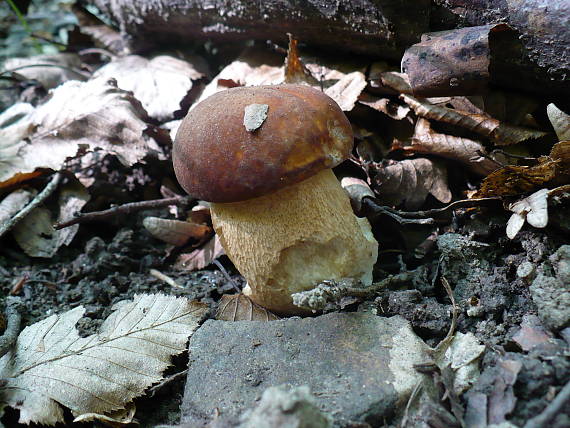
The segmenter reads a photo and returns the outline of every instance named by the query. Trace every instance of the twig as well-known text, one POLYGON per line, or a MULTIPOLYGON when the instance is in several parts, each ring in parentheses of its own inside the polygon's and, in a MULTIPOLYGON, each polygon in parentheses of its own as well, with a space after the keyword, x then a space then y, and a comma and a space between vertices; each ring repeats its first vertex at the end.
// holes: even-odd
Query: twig
POLYGON ((178 284, 175 280, 159 271, 155 269, 150 269, 149 273, 156 278, 175 288, 184 289, 184 287, 178 284))
POLYGON ((417 224, 426 225, 434 224, 435 220, 432 218, 420 218, 414 219, 404 218, 401 213, 397 211, 390 208, 379 205, 370 198, 364 198, 362 202, 366 209, 370 211, 370 214, 366 216, 370 218, 375 218, 382 214, 390 216, 394 219, 399 223, 404 225, 409 224, 417 224))
POLYGON ((32 64, 24 65, 10 69, 4 70, 0 73, 0 75, 11 73, 15 72, 19 70, 28 68, 45 67, 50 67, 63 69, 69 71, 78 75, 87 80, 91 77, 90 74, 82 72, 82 71, 77 69, 58 64, 44 63, 38 64, 32 64))
MULTIPOLYGON (((410 219, 421 219, 434 216, 459 208, 470 208, 477 207, 490 202, 502 201, 501 197, 486 197, 488 198, 466 199, 453 202, 444 207, 440 208, 421 211, 408 212, 395 210, 391 208, 381 206, 377 204, 369 198, 365 198, 364 201, 371 211, 371 217, 373 218, 381 214, 394 215, 396 219, 399 217, 405 220, 410 219)), ((434 221, 431 217, 428 219, 434 221)))
POLYGON ((106 210, 87 213, 76 212, 73 218, 67 221, 55 224, 54 229, 58 230, 80 223, 103 220, 122 214, 124 215, 143 210, 163 207, 171 205, 188 205, 192 199, 188 196, 178 196, 178 197, 129 203, 111 208, 106 210))
POLYGON ((238 294, 242 291, 236 283, 231 277, 228 273, 224 267, 218 260, 215 259, 211 261, 214 263, 222 273, 226 279, 233 287, 237 292, 238 294))
POLYGON ((166 378, 162 381, 149 389, 149 397, 153 397, 158 390, 166 385, 171 382, 187 374, 188 370, 189 369, 185 369, 185 370, 170 376, 166 378))
POLYGON ((29 274, 24 274, 16 283, 11 289, 9 294, 12 296, 19 294, 25 284, 28 280, 29 278, 29 274))
POLYGON ((433 351, 437 360, 447 349, 452 339, 453 339, 457 323, 459 308, 456 303, 453 292, 448 281, 442 276, 441 280, 444 287, 451 301, 453 308, 452 319, 450 328, 446 336, 436 347, 433 351))
POLYGON ((0 226, 0 237, 10 230, 19 222, 25 217, 35 208, 39 205, 53 193, 59 184, 63 176, 62 172, 56 172, 52 177, 50 181, 42 191, 26 206, 21 210, 13 217, 0 226))
POLYGON ((20 332, 22 303, 20 297, 7 296, 5 301, 6 303, 5 314, 7 326, 2 336, 0 336, 0 358, 6 354, 15 342, 20 332))
POLYGON ((115 59, 117 55, 115 55, 109 51, 101 48, 88 48, 86 49, 81 50, 77 53, 81 56, 82 56, 90 54, 98 54, 100 55, 109 57, 111 59, 115 59))
POLYGON ((530 419, 524 426, 524 428, 542 428, 548 425, 549 422, 558 414, 562 412, 566 408, 567 410, 570 400, 570 382, 568 382, 562 389, 555 398, 542 412, 542 413, 535 417, 530 419))

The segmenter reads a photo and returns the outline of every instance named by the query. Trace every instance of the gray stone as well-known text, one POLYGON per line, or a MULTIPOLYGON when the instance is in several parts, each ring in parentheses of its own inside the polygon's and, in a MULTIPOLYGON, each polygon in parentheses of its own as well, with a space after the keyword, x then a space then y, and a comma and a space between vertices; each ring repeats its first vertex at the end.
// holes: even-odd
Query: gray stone
POLYGON ((403 406, 412 390, 422 376, 413 368, 413 364, 425 362, 428 358, 426 344, 414 334, 406 320, 400 317, 383 318, 367 313, 332 313, 314 318, 292 318, 269 322, 229 322, 209 320, 191 337, 189 348, 189 369, 182 408, 182 421, 187 423, 208 421, 217 409, 223 419, 235 420, 246 410, 253 407, 267 388, 282 385, 292 388, 307 385, 315 396, 315 402, 320 409, 333 417, 336 426, 356 421, 378 424, 403 406))
POLYGON ((530 286, 530 290, 533 300, 537 307, 539 316, 544 323, 551 328, 557 330, 564 328, 570 325, 570 245, 562 245, 554 254, 549 257, 549 261, 541 265, 539 273, 530 286))
POLYGON ((253 410, 247 411, 242 415, 239 428, 329 428, 332 424, 332 418, 320 411, 316 404, 308 386, 304 385, 290 390, 284 386, 270 387, 264 391, 260 402, 253 410))

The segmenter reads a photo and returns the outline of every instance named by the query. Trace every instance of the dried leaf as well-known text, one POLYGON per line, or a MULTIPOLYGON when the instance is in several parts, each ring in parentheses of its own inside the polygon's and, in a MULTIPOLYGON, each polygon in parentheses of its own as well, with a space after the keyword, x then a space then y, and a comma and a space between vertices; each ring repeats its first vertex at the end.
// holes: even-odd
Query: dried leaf
MULTIPOLYGON (((120 33, 104 23, 104 22, 76 3, 72 4, 72 10, 79 22, 79 26, 78 27, 80 32, 91 38, 92 42, 98 47, 108 50, 113 53, 120 55, 124 55, 128 50, 125 45, 126 44, 120 33)), ((73 34, 69 36, 72 38, 73 34)))
POLYGON ((105 320, 98 334, 81 338, 75 326, 86 310, 81 306, 60 315, 55 315, 26 328, 20 334, 14 349, 0 359, 0 378, 6 379, 7 384, 3 391, 3 399, 8 405, 20 411, 20 423, 37 423, 49 425, 64 421, 62 406, 69 408, 76 417, 86 413, 104 413, 123 408, 148 387, 162 378, 161 374, 170 364, 170 356, 185 351, 188 337, 192 334, 207 311, 207 306, 182 298, 159 295, 136 295, 133 302, 124 302, 105 320))
POLYGON ((75 418, 72 422, 79 422, 100 421, 114 428, 131 425, 134 421, 134 417, 136 412, 136 408, 135 403, 131 402, 126 404, 126 408, 113 411, 108 414, 92 413, 85 413, 75 418))
POLYGON ((203 239, 207 236, 212 233, 212 228, 203 224, 198 224, 190 222, 171 219, 167 219, 156 217, 146 217, 143 221, 143 226, 156 238, 173 245, 178 246, 184 245, 186 243, 191 239, 199 241, 203 239))
POLYGON ((404 100, 414 111, 418 116, 462 127, 468 130, 484 136, 490 139, 497 145, 508 145, 520 143, 531 140, 538 140, 543 138, 549 134, 541 131, 505 124, 489 116, 480 114, 471 114, 440 106, 436 106, 425 101, 421 101, 411 96, 403 94, 399 97, 404 100))
POLYGON ((402 147, 404 152, 414 154, 420 153, 437 155, 449 159, 460 162, 468 166, 471 171, 480 175, 486 175, 497 169, 497 165, 491 160, 483 156, 485 149, 483 145, 477 141, 445 134, 438 133, 432 130, 429 121, 420 118, 416 123, 411 146, 406 146, 402 147))
POLYGON ((250 298, 241 293, 240 294, 230 295, 223 295, 220 300, 217 312, 215 318, 219 320, 230 321, 270 321, 279 319, 279 317, 253 302, 250 298))
POLYGON ((494 388, 488 398, 488 424, 499 424, 505 421, 507 416, 513 411, 517 400, 514 394, 513 386, 522 367, 521 361, 505 360, 501 360, 498 364, 500 370, 494 384, 494 388))
POLYGON ((341 179, 341 185, 346 192, 349 196, 352 208, 354 212, 358 215, 362 214, 362 203, 363 199, 367 197, 371 198, 375 197, 374 193, 371 189, 366 181, 353 177, 345 177, 341 179))
POLYGON ((29 190, 23 189, 18 189, 11 193, 3 199, 0 203, 0 225, 12 218, 16 214, 30 202, 37 193, 34 189, 29 190))
MULTIPOLYGON (((79 224, 56 231, 53 227, 52 213, 46 208, 42 207, 37 207, 13 228, 12 232, 17 243, 27 254, 33 257, 40 257, 49 258, 53 256, 62 245, 69 245, 79 229, 79 224)), ((61 222, 69 220, 74 212, 79 212, 89 199, 89 195, 85 188, 78 182, 70 182, 63 186, 60 191, 58 204, 59 208, 59 215, 57 221, 61 222)))
POLYGON ((525 315, 519 330, 514 335, 512 340, 518 343, 523 351, 528 351, 541 344, 546 343, 553 337, 542 325, 539 318, 535 315, 525 315))
POLYGON ((388 71, 373 75, 371 71, 370 82, 371 88, 374 93, 381 94, 394 95, 404 93, 411 93, 412 91, 408 75, 406 73, 402 73, 391 71, 388 71))
POLYGON ((363 72, 355 71, 344 76, 336 83, 324 91, 326 95, 332 98, 340 106, 343 111, 350 111, 353 109, 356 102, 367 84, 363 72))
POLYGON ((162 151, 154 141, 144 133, 149 126, 144 122, 146 115, 139 102, 128 93, 118 89, 111 83, 98 79, 87 82, 69 81, 52 91, 50 99, 39 107, 25 119, 36 130, 28 142, 23 140, 15 144, 11 141, 0 141, 0 162, 4 166, 0 172, 0 188, 12 183, 17 175, 33 173, 37 168, 61 169, 68 158, 75 156, 82 150, 96 150, 115 155, 124 165, 129 166, 141 160, 152 152, 163 158, 162 151))
POLYGON ((284 68, 284 83, 306 83, 310 85, 317 85, 318 82, 303 63, 300 58, 298 50, 298 40, 294 38, 290 33, 289 36, 289 43, 287 55, 284 68))
POLYGON ((548 117, 560 141, 570 140, 570 116, 561 110, 554 104, 550 103, 547 107, 547 111, 548 117))
POLYGON ((401 120, 407 117, 410 111, 410 108, 395 102, 388 98, 380 98, 364 93, 359 96, 358 102, 374 109, 385 114, 391 118, 397 120, 401 120))
POLYGON ((202 269, 207 266, 220 256, 225 254, 218 237, 218 235, 214 235, 209 241, 200 248, 196 249, 190 253, 186 254, 181 254, 177 259, 174 266, 179 269, 191 271, 202 269))
POLYGON ((445 353, 445 361, 449 363, 450 367, 454 372, 453 381, 453 387, 455 394, 460 395, 468 389, 476 382, 479 376, 479 360, 485 349, 485 345, 482 345, 476 337, 471 333, 465 333, 457 332, 454 337, 449 347, 445 353))
POLYGON ((524 224, 525 220, 531 225, 537 228, 543 228, 547 226, 548 222, 548 206, 547 202, 548 196, 548 189, 541 189, 540 190, 521 200, 509 205, 508 209, 514 213, 509 220, 507 224, 506 233, 509 238, 513 239, 520 230, 524 224))
POLYGON ((59 53, 52 55, 39 55, 27 58, 15 58, 7 59, 4 64, 5 70, 15 70, 16 73, 30 80, 37 80, 45 89, 52 89, 69 80, 86 80, 86 76, 81 71, 82 63, 80 57, 74 53, 59 53))
POLYGON ((399 205, 404 201, 406 209, 415 209, 422 205, 428 194, 431 194, 442 203, 449 203, 452 196, 447 183, 447 170, 440 162, 422 158, 399 161, 393 161, 383 164, 373 164, 374 177, 372 181, 373 189, 379 196, 383 204, 399 205))
POLYGON ((476 198, 498 196, 505 196, 516 195, 534 191, 548 185, 552 185, 567 184, 570 179, 570 141, 563 141, 555 145, 551 151, 550 156, 546 157, 540 158, 538 164, 532 167, 522 166, 506 166, 495 171, 485 178, 481 185, 480 190, 473 196, 476 198))
POLYGON ((129 55, 115 60, 100 68, 94 75, 94 79, 102 79, 106 81, 110 79, 116 79, 118 88, 123 90, 133 92, 134 96, 140 101, 150 117, 162 121, 170 120, 176 110, 180 110, 180 104, 193 87, 193 81, 203 78, 204 74, 196 70, 193 64, 186 61, 169 56, 163 55, 149 59, 136 55, 129 55))

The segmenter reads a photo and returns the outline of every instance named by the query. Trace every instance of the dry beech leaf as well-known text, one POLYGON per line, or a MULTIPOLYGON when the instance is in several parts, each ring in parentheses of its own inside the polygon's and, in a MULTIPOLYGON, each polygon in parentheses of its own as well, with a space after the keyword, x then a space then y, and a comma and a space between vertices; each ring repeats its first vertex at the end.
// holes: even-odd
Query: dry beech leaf
POLYGON ((452 196, 447 183, 447 172, 445 166, 439 162, 422 158, 399 161, 393 161, 383 164, 373 164, 371 171, 376 172, 372 181, 373 189, 378 195, 383 204, 388 204, 396 206, 404 202, 406 209, 417 209, 422 205, 428 194, 432 194, 436 199, 443 203, 447 203, 451 201, 452 196))
POLYGON ((486 175, 497 169, 497 165, 492 160, 480 155, 485 153, 485 149, 483 145, 477 141, 445 134, 438 133, 432 130, 429 121, 425 119, 419 118, 416 124, 411 146, 407 146, 401 147, 405 153, 418 154, 432 154, 463 163, 468 166, 471 171, 480 175, 486 175))
POLYGON ((566 140, 570 140, 570 116, 561 110, 554 104, 550 103, 547 107, 547 114, 550 121, 555 131, 558 138, 562 141, 566 140))
POLYGON ((15 58, 7 59, 4 64, 4 70, 11 70, 18 69, 14 72, 30 80, 37 80, 45 89, 52 89, 69 80, 86 80, 86 76, 81 71, 82 63, 79 55, 72 53, 58 53, 53 55, 39 55, 27 58, 15 58))
POLYGON ((75 417, 88 413, 106 413, 123 408, 136 397, 142 395, 146 388, 162 379, 162 373, 170 364, 170 357, 185 351, 188 338, 196 329, 208 310, 207 306, 179 297, 157 294, 153 295, 135 295, 134 300, 115 305, 116 310, 103 323, 98 334, 80 338, 75 326, 86 310, 81 306, 60 315, 54 315, 24 329, 20 334, 14 348, 0 359, 0 375, 7 383, 3 391, 3 399, 6 404, 20 411, 20 423, 36 423, 50 425, 65 421, 62 406, 69 408, 75 417))
POLYGON ((362 93, 359 98, 358 102, 374 109, 385 114, 391 118, 397 120, 401 120, 407 117, 410 111, 410 108, 402 105, 388 98, 379 98, 372 95, 366 93, 362 93))
POLYGON ((189 253, 180 255, 177 259, 174 266, 179 269, 192 271, 202 269, 212 263, 216 259, 225 253, 222 247, 217 234, 201 247, 189 253))
POLYGON ((14 191, 5 197, 0 203, 0 225, 9 220, 28 204, 37 193, 34 189, 29 190, 23 189, 19 189, 14 191))
POLYGON ((234 295, 223 295, 220 300, 217 312, 215 317, 217 320, 232 321, 270 321, 279 319, 279 317, 253 302, 250 298, 241 293, 234 295))
MULTIPOLYGON (((28 215, 13 228, 12 232, 17 243, 27 254, 33 257, 41 257, 48 258, 53 256, 62 245, 69 245, 79 229, 79 224, 59 230, 54 230, 53 225, 52 214, 48 209, 40 206, 31 211, 28 215)), ((89 195, 86 189, 78 182, 70 182, 61 187, 58 203, 59 209, 59 215, 56 222, 63 222, 69 220, 74 212, 79 212, 89 199, 89 195)))
POLYGON ((425 101, 421 101, 409 95, 404 94, 399 97, 406 102, 414 111, 418 116, 462 127, 468 130, 484 136, 490 139, 497 145, 508 145, 520 143, 531 140, 541 139, 548 135, 546 132, 505 124, 489 116, 480 114, 471 114, 440 106, 436 106, 425 101))
POLYGON ((191 239, 200 241, 213 232, 211 227, 206 225, 171 219, 167 219, 156 217, 146 217, 143 221, 143 226, 156 238, 173 245, 178 246, 184 245, 186 243, 191 239))
POLYGON ((204 74, 200 72, 189 62, 169 56, 162 55, 149 59, 136 55, 130 55, 117 59, 100 68, 94 75, 94 79, 115 79, 119 88, 123 90, 133 92, 134 96, 140 101, 150 117, 162 121, 172 119, 173 112, 180 109, 180 103, 192 89, 193 81, 203 78, 204 74))
MULTIPOLYGON (((94 46, 108 50, 113 53, 121 56, 127 52, 126 44, 120 33, 107 25, 104 22, 76 3, 72 4, 72 10, 79 22, 78 31, 92 39, 94 46)), ((73 38, 73 33, 69 36, 73 38)))
POLYGON ((135 403, 131 402, 126 404, 126 408, 113 411, 108 414, 92 413, 85 413, 75 418, 72 422, 79 422, 100 421, 110 426, 115 428, 123 426, 127 426, 133 423, 136 410, 135 403))
POLYGON ((408 74, 392 71, 386 71, 375 74, 371 74, 369 81, 373 93, 381 94, 394 95, 404 93, 410 93, 412 92, 408 74))
POLYGON ((345 75, 337 83, 324 90, 325 94, 332 98, 340 106, 343 111, 351 111, 362 92, 367 85, 365 77, 363 73, 359 71, 355 71, 345 75))
POLYGON ((509 205, 508 209, 514 213, 507 222, 506 233, 508 238, 513 239, 524 225, 525 220, 532 226, 536 228, 543 228, 547 226, 548 222, 548 189, 540 189, 540 190, 521 200, 509 205))
POLYGON ((371 189, 367 182, 361 179, 353 177, 343 177, 341 180, 341 186, 347 193, 350 199, 351 205, 354 212, 359 216, 362 212, 362 204, 363 200, 367 197, 374 199, 375 197, 374 193, 371 189))
POLYGON ((312 85, 317 85, 318 81, 314 78, 310 72, 300 59, 298 49, 298 40, 294 38, 289 34, 289 42, 287 56, 285 60, 284 79, 284 83, 306 83, 312 85))
POLYGON ((61 169, 66 159, 76 156, 80 150, 92 151, 96 150, 115 155, 123 165, 128 166, 140 161, 151 152, 164 159, 162 151, 155 141, 144 133, 149 126, 143 121, 148 117, 141 105, 130 93, 117 89, 113 83, 98 79, 90 82, 68 81, 52 91, 50 99, 25 118, 32 125, 28 129, 35 128, 35 133, 28 137, 30 141, 22 140, 5 148, 6 141, 0 141, 0 161, 5 165, 0 172, 0 187, 5 186, 7 182, 12 182, 17 174, 31 174, 38 168, 61 169), (6 156, 6 151, 12 153, 6 156))
POLYGON ((526 166, 505 166, 493 172, 483 180, 480 190, 473 196, 476 198, 498 196, 508 196, 521 194, 534 191, 548 185, 562 185, 567 184, 570 180, 570 141, 563 141, 554 145, 549 156, 540 158, 538 164, 530 167, 526 166))

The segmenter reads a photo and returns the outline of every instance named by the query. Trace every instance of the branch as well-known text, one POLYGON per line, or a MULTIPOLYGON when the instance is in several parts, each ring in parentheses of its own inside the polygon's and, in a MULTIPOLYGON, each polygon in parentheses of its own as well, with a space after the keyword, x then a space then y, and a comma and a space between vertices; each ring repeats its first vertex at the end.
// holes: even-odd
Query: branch
POLYGON ((52 177, 50 181, 46 186, 32 201, 13 217, 0 226, 0 237, 15 226, 19 222, 25 217, 35 208, 39 205, 53 193, 59 184, 63 176, 61 172, 56 172, 52 177))
POLYGON ((74 213, 74 218, 67 221, 54 224, 54 229, 59 230, 71 226, 75 224, 88 222, 108 219, 123 214, 128 214, 139 211, 163 207, 171 205, 187 205, 191 202, 192 198, 188 196, 178 196, 170 198, 129 203, 123 205, 115 206, 106 210, 87 213, 82 213, 78 212, 74 213))
POLYGON ((3 335, 0 338, 0 357, 6 354, 15 342, 20 332, 22 303, 21 298, 10 296, 5 299, 6 304, 5 313, 6 321, 7 325, 3 335))

